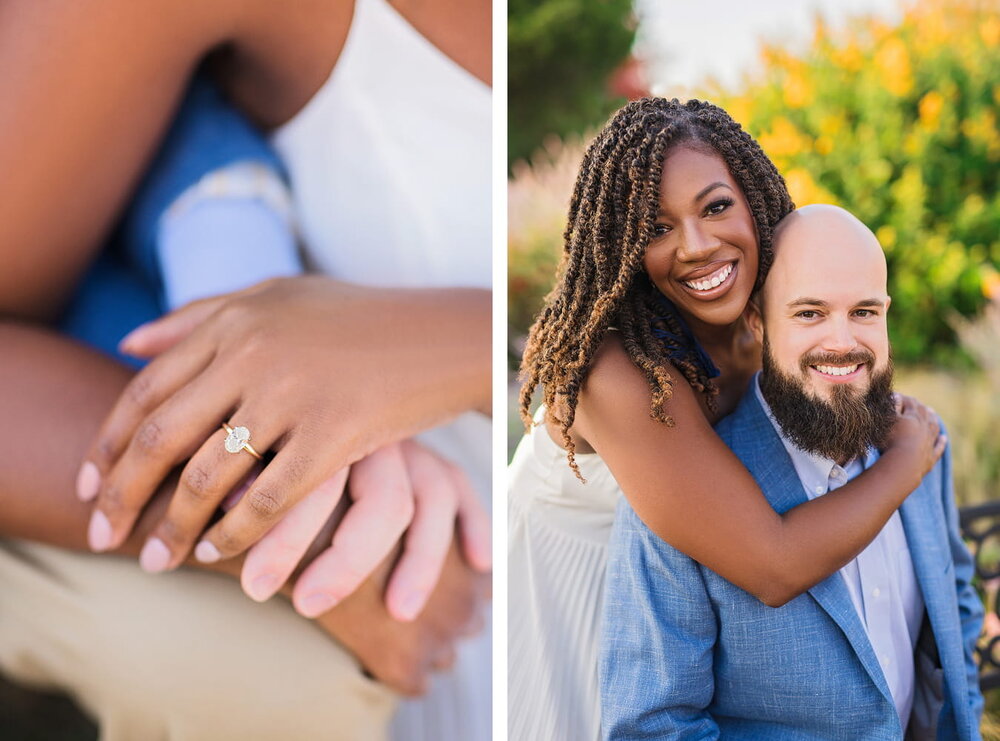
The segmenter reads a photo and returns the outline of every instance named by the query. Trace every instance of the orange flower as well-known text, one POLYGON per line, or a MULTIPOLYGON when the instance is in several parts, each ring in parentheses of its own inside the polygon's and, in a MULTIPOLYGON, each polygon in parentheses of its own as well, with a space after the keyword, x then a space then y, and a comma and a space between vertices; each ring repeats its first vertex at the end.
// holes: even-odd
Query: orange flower
POLYGON ((889 92, 898 97, 902 97, 909 93, 913 86, 913 80, 909 55, 905 44, 899 37, 892 37, 885 41, 875 55, 874 63, 882 83, 889 92))
POLYGON ((919 103, 919 113, 921 125, 930 130, 934 130, 937 128, 941 112, 944 106, 944 99, 940 92, 933 90, 922 97, 919 103))

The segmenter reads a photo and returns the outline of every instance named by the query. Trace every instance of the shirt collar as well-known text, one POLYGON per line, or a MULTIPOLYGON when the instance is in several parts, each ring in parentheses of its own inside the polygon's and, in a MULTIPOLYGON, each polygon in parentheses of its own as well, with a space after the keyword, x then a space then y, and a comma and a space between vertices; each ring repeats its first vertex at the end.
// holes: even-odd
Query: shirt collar
POLYGON ((810 499, 820 495, 847 482, 872 465, 878 457, 877 449, 870 447, 862 460, 854 459, 842 467, 832 460, 800 448, 787 438, 760 389, 760 371, 753 378, 753 388, 762 407, 777 432, 810 499))

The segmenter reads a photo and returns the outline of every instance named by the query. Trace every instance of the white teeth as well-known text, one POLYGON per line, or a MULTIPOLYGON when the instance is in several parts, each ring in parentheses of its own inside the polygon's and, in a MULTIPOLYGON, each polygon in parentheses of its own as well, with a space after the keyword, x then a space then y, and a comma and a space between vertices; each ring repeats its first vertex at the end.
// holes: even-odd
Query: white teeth
POLYGON ((693 289, 701 291, 706 291, 718 286, 725 281, 733 270, 733 263, 729 263, 718 271, 707 277, 696 281, 684 281, 685 285, 693 289))
POLYGON ((834 376, 844 376, 854 372, 860 365, 856 364, 855 365, 844 367, 821 365, 814 366, 816 370, 824 374, 834 376))

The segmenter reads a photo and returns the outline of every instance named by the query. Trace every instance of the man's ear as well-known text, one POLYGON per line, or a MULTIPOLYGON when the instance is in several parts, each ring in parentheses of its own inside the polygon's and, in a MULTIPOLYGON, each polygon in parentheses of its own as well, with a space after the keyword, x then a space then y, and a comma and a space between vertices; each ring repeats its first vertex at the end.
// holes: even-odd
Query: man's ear
POLYGON ((763 299, 762 295, 758 292, 749 301, 745 310, 745 317, 748 327, 759 344, 763 344, 763 318, 761 308, 761 304, 763 299))

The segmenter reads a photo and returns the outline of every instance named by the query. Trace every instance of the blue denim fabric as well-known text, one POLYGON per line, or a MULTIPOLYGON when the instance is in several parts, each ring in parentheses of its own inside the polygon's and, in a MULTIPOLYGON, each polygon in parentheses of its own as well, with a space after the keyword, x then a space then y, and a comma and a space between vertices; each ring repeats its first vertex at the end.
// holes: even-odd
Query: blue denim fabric
MULTIPOLYGON (((603 737, 610 739, 902 739, 902 730, 882 673, 840 575, 836 574, 780 608, 770 608, 657 538, 623 500, 618 510, 610 547, 600 664, 603 737)), ((943 669, 945 698, 938 720, 938 739, 977 739, 982 703, 972 651, 982 623, 982 606, 971 584, 973 563, 960 537, 951 485, 950 451, 899 510, 943 669)), ((781 513, 807 499, 789 458, 753 393, 747 394, 737 411, 718 426, 719 434, 753 474, 774 508, 781 513)))

